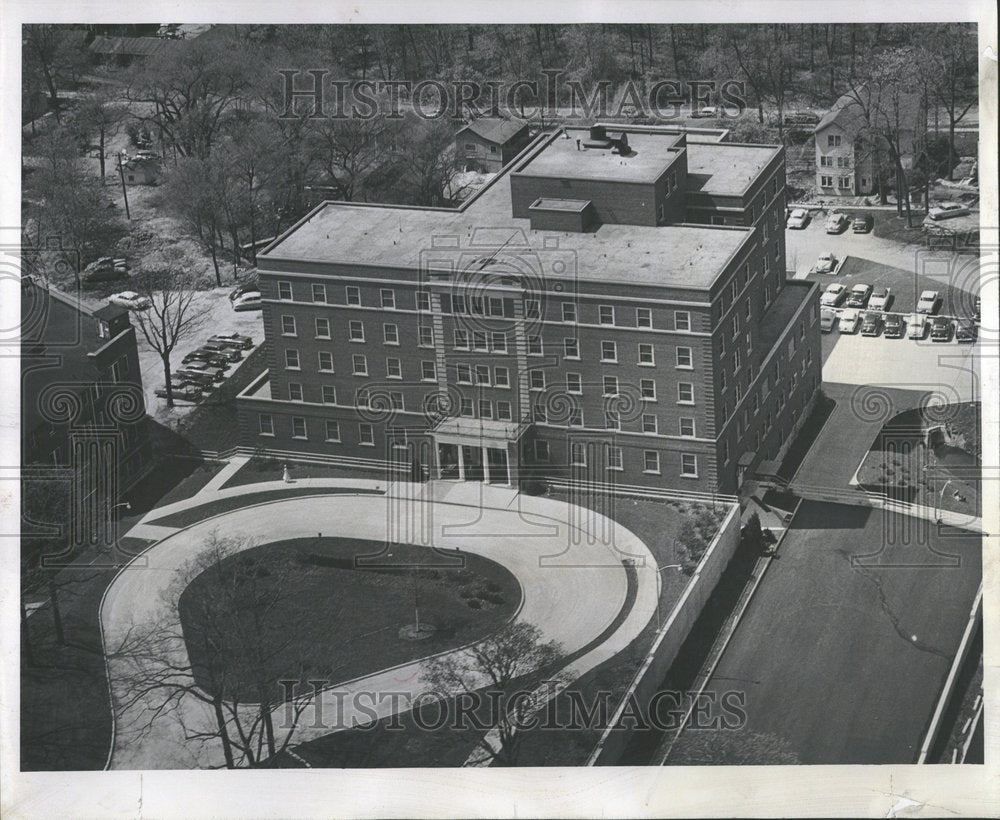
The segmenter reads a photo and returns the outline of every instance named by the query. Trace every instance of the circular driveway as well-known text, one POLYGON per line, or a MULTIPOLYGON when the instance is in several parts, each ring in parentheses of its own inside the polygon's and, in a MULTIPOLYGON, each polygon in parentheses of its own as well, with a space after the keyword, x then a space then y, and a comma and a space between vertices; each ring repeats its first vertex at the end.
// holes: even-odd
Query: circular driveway
MULTIPOLYGON (((126 636, 155 626, 180 635, 177 601, 180 592, 176 581, 204 549, 207 536, 214 530, 225 536, 249 535, 257 545, 316 534, 360 538, 381 542, 404 542, 453 552, 456 546, 502 564, 517 578, 524 592, 519 619, 537 625, 546 640, 558 641, 568 655, 595 640, 617 618, 626 600, 627 576, 620 560, 627 555, 655 567, 654 558, 635 535, 606 518, 559 501, 521 496, 520 510, 431 501, 417 492, 414 499, 388 495, 332 495, 286 499, 222 514, 167 536, 126 567, 109 586, 100 612, 109 659, 109 679, 115 702, 116 732, 109 766, 122 769, 211 767, 222 764, 222 746, 216 741, 191 741, 186 735, 215 724, 207 705, 192 695, 181 696, 174 709, 149 721, 166 696, 160 690, 135 700, 135 686, 128 684, 126 662, 114 659, 114 650, 126 636)), ((420 660, 327 689, 299 720, 292 746, 343 728, 408 709, 411 696, 422 692, 420 660)), ((638 572, 638 593, 629 613, 610 637, 572 664, 573 678, 614 655, 636 637, 655 612, 656 572, 638 572)), ((176 669, 188 666, 186 648, 180 640, 171 642, 169 663, 176 669)), ((280 726, 284 708, 275 709, 275 722, 280 726)))

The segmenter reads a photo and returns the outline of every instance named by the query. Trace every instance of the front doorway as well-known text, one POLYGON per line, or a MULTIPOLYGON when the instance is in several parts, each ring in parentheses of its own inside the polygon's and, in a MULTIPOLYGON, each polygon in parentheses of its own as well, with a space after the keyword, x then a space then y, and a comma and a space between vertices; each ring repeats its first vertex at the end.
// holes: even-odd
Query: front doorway
POLYGON ((508 455, 506 449, 498 448, 488 448, 487 452, 489 479, 489 483, 504 484, 510 484, 508 469, 508 455))
POLYGON ((461 479, 458 457, 458 446, 454 444, 440 443, 438 449, 440 476, 443 479, 461 479))
POLYGON ((464 467, 464 479, 470 481, 484 481, 484 467, 481 447, 463 446, 461 450, 462 459, 464 467))

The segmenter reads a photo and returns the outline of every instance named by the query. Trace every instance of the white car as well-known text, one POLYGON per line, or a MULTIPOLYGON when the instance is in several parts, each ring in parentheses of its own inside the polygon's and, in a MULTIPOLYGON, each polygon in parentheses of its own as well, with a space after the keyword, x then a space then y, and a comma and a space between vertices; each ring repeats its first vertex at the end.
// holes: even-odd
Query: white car
POLYGON ((913 339, 922 339, 926 336, 928 324, 926 315, 919 313, 913 313, 908 316, 906 320, 907 326, 907 337, 913 339))
POLYGON ((814 266, 811 272, 818 273, 834 274, 838 261, 834 254, 828 252, 821 255, 814 266))
POLYGON ((872 310, 882 311, 886 310, 891 298, 891 291, 890 287, 880 286, 874 289, 870 297, 868 304, 868 308, 872 310))
POLYGON ((804 229, 807 225, 810 219, 809 212, 805 209, 801 208, 797 208, 792 211, 787 220, 787 228, 792 229, 804 229))
POLYGON ((827 286, 821 297, 821 306, 836 307, 843 301, 846 296, 846 289, 844 285, 839 283, 833 283, 827 286))
POLYGON ((127 308, 136 311, 142 311, 147 310, 152 307, 152 302, 149 298, 132 291, 124 291, 111 295, 108 299, 109 303, 127 308))
POLYGON ((931 290, 924 290, 920 295, 916 308, 916 313, 927 314, 933 314, 937 307, 939 300, 939 292, 931 290))
POLYGON ((861 319, 860 312, 855 309, 847 309, 841 312, 838 325, 839 332, 844 333, 856 333, 858 329, 861 319))
POLYGON ((938 221, 960 216, 968 215, 970 212, 967 206, 955 202, 944 202, 937 206, 930 209, 928 215, 933 220, 938 221))
POLYGON ((233 302, 233 309, 236 311, 241 311, 262 310, 261 292, 257 291, 249 291, 236 298, 233 302))
POLYGON ((825 307, 820 310, 820 316, 821 332, 826 333, 831 332, 837 321, 837 313, 831 308, 825 307))
POLYGON ((847 229, 849 221, 845 214, 836 212, 829 215, 826 222, 825 228, 826 234, 839 234, 847 229))

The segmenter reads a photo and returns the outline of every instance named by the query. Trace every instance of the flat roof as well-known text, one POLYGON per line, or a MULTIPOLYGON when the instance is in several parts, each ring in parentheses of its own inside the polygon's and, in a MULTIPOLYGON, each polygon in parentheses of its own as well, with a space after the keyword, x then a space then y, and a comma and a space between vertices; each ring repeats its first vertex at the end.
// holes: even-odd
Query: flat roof
MULTIPOLYGON (((753 228, 685 224, 654 227, 622 224, 602 224, 587 233, 532 229, 529 218, 513 218, 509 171, 502 172, 459 209, 427 208, 332 201, 321 204, 258 256, 258 267, 266 272, 269 259, 402 269, 419 269, 424 254, 431 251, 436 238, 458 243, 459 251, 484 253, 503 246, 512 251, 533 250, 544 275, 584 281, 620 282, 708 291, 730 259, 751 239, 753 228), (554 251, 571 253, 571 266, 558 273, 546 269, 547 262, 556 258, 554 251)), ((565 145, 552 156, 568 157, 577 155, 574 138, 567 140, 548 134, 528 149, 527 158, 546 153, 545 140, 565 145)), ((662 147, 665 136, 679 138, 677 134, 642 134, 639 143, 657 139, 662 147)))
POLYGON ((721 142, 711 143, 689 143, 687 149, 688 177, 688 191, 729 195, 739 195, 745 192, 768 164, 781 150, 781 146, 765 145, 751 145, 721 142))
POLYGON ((603 179, 631 182, 654 182, 682 148, 677 147, 683 136, 672 132, 654 133, 630 133, 626 127, 606 126, 608 137, 622 132, 626 133, 629 145, 629 154, 621 155, 610 146, 606 148, 587 148, 582 144, 590 140, 590 129, 564 128, 541 150, 517 166, 514 172, 534 176, 543 176, 563 178, 603 179), (582 145, 577 149, 577 139, 582 145))
POLYGON ((529 210, 567 211, 572 212, 577 212, 581 211, 591 204, 591 200, 552 198, 541 197, 529 206, 529 210))

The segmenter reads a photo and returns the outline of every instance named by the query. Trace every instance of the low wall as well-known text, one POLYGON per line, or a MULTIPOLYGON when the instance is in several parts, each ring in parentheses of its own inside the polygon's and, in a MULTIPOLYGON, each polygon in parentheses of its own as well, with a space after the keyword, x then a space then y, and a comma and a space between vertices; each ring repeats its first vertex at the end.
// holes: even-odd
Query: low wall
POLYGON ((729 511, 681 597, 656 635, 650 649, 587 762, 588 766, 617 764, 630 738, 631 728, 615 729, 628 702, 649 703, 655 694, 735 552, 740 540, 740 507, 735 503, 729 511))

